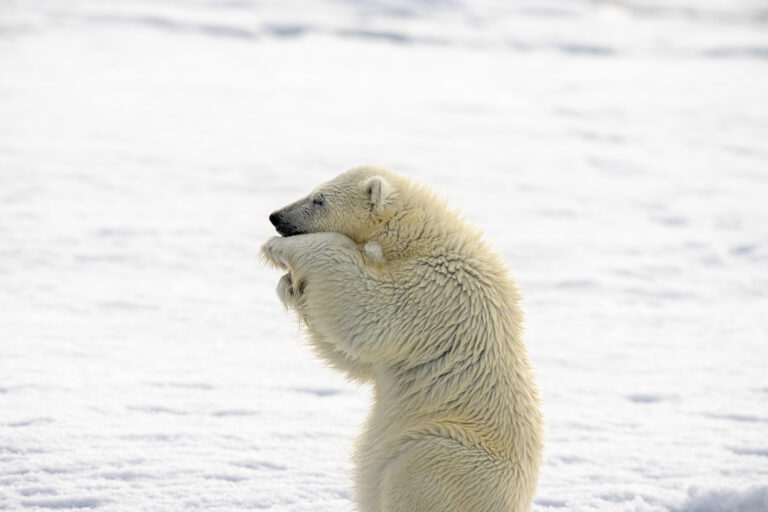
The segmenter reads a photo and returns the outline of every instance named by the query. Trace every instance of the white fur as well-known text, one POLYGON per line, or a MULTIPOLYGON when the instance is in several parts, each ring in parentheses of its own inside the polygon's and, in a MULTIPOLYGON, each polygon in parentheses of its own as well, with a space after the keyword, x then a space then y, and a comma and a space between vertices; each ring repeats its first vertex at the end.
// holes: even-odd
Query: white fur
POLYGON ((502 258, 483 241, 482 235, 426 188, 383 168, 354 168, 312 192, 323 196, 325 205, 314 210, 299 200, 285 214, 292 226, 310 234, 271 239, 261 249, 266 261, 287 271, 277 290, 285 305, 299 312, 314 347, 322 357, 354 379, 374 385, 375 400, 364 431, 356 444, 355 495, 361 512, 521 512, 530 510, 536 487, 542 452, 542 422, 537 391, 521 336, 519 294, 502 258))
POLYGON ((383 261, 383 250, 381 246, 377 242, 373 241, 369 241, 365 243, 363 250, 365 254, 370 261, 377 264, 381 264, 383 261))

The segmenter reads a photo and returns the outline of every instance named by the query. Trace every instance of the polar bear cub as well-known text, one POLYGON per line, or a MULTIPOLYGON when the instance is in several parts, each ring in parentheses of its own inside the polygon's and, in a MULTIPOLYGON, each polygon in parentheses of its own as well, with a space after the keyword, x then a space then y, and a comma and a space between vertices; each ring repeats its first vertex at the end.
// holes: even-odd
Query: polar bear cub
POLYGON ((387 169, 359 166, 316 188, 311 194, 269 215, 281 237, 272 238, 261 248, 265 260, 287 272, 278 284, 278 294, 284 304, 297 312, 317 353, 352 379, 373 385, 375 401, 355 451, 355 498, 361 512, 523 512, 531 509, 542 458, 542 422, 538 394, 522 338, 518 290, 502 258, 483 239, 481 234, 427 188, 387 169))

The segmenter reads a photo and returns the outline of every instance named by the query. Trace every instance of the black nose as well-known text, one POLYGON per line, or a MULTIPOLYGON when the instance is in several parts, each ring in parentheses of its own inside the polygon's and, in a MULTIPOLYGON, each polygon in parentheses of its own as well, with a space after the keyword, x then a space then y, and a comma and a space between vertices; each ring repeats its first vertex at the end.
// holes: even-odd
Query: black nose
POLYGON ((280 221, 279 213, 275 212, 271 214, 270 213, 269 220, 273 225, 273 226, 277 227, 280 221))

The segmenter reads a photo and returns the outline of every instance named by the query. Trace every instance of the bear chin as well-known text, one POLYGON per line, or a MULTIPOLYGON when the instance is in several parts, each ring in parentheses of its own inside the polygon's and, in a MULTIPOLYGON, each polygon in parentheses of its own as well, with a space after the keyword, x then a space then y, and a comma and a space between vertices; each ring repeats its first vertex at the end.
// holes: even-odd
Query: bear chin
POLYGON ((287 238, 288 237, 305 234, 307 233, 305 231, 288 229, 281 228, 277 228, 276 230, 278 234, 282 236, 287 238))

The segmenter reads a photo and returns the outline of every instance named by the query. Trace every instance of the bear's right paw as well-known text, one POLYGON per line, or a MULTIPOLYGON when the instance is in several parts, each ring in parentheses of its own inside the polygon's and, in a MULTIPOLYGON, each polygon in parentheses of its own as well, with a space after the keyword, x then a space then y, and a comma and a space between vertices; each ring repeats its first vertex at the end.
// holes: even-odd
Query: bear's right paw
POLYGON ((304 282, 301 280, 294 282, 294 280, 290 273, 288 273, 282 276, 278 284, 277 291, 278 296, 283 304, 288 308, 297 308, 299 300, 303 294, 304 290, 304 282))
POLYGON ((383 250, 381 246, 378 242, 373 241, 369 241, 364 244, 363 251, 366 257, 371 261, 376 264, 381 264, 383 261, 383 250))

